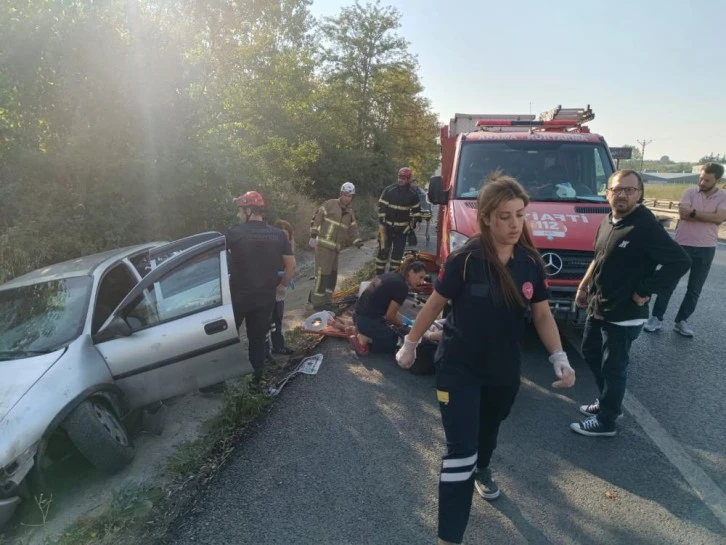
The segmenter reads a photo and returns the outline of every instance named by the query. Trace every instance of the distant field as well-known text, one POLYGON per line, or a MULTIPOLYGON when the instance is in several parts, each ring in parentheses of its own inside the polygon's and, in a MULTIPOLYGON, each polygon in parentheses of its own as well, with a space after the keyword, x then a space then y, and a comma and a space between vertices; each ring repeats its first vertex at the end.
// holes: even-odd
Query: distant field
POLYGON ((682 194, 685 189, 696 184, 655 184, 645 183, 645 199, 649 200, 652 199, 658 199, 674 201, 679 201, 682 194))

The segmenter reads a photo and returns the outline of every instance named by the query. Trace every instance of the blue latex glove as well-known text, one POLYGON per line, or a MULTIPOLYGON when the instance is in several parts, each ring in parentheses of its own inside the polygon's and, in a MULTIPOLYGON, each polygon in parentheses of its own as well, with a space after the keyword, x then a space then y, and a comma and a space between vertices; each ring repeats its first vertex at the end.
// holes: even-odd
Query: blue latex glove
POLYGON ((404 315, 402 317, 402 324, 405 326, 409 327, 413 326, 414 322, 412 319, 404 315))
MULTIPOLYGON (((291 279, 289 283, 288 287, 293 290, 295 289, 295 284, 294 279, 291 279)), ((282 278, 284 275, 284 271, 278 271, 278 278, 282 278)))

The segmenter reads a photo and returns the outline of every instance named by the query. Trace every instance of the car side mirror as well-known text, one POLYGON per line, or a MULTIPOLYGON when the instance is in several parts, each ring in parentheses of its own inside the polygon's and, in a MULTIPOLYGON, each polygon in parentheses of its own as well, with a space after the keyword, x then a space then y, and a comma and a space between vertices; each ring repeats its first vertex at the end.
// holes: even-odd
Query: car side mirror
POLYGON ((115 316, 106 327, 93 336, 93 341, 96 343, 100 343, 122 337, 127 337, 132 335, 132 330, 126 320, 119 316, 115 316))
POLYGON ((428 192, 428 199, 432 204, 441 205, 447 204, 449 199, 449 194, 448 190, 444 190, 443 186, 444 182, 442 176, 434 176, 430 178, 428 192))

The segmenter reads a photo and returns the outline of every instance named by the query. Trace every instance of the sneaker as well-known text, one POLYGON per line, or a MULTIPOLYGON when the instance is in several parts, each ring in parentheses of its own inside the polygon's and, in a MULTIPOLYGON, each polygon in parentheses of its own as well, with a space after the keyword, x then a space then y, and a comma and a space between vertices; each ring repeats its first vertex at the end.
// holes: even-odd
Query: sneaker
POLYGON ((694 332, 688 325, 687 321, 683 320, 679 322, 676 322, 674 327, 675 331, 682 335, 686 337, 694 337, 694 332))
POLYGON ((588 417, 596 416, 599 412, 600 409, 599 404, 599 399, 596 399, 592 404, 586 405, 581 405, 579 408, 580 413, 588 417))
POLYGON ((274 349, 273 348, 272 353, 276 355, 291 355, 295 352, 293 350, 287 347, 283 347, 283 348, 278 349, 274 349))
POLYGON ((662 327, 662 320, 654 316, 651 316, 648 321, 644 326, 644 330, 650 332, 654 332, 660 330, 662 327))
POLYGON ((358 356, 367 356, 369 352, 368 346, 361 343, 357 335, 349 335, 348 339, 351 346, 358 356))
POLYGON ((491 474, 491 470, 488 468, 476 471, 474 475, 475 479, 474 480, 475 488, 479 495, 485 499, 490 501, 494 500, 500 496, 500 490, 497 484, 493 480, 491 474))
POLYGON ((616 435, 616 431, 614 425, 608 426, 605 425, 598 420, 596 416, 591 416, 583 421, 573 423, 569 426, 573 431, 582 435, 594 437, 599 436, 611 437, 616 435))
MULTIPOLYGON (((600 411, 599 400, 600 399, 596 399, 592 404, 586 405, 581 405, 579 408, 580 413, 586 416, 590 417, 598 415, 600 411)), ((617 419, 622 418, 623 414, 621 411, 616 418, 617 419)))

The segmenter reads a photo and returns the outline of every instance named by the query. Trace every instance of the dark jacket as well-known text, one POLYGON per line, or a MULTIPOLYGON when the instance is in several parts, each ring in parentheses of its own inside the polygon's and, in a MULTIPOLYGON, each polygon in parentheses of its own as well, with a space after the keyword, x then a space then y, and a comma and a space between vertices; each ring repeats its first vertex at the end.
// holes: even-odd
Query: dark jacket
POLYGON ((384 189, 379 199, 378 206, 378 214, 380 223, 390 226, 397 230, 401 230, 407 232, 421 221, 421 210, 419 198, 417 192, 409 185, 392 184, 384 189))
POLYGON ((678 244, 672 239, 650 210, 641 205, 614 225, 611 213, 600 225, 595 240, 594 270, 589 289, 589 314, 603 318, 607 321, 614 322, 648 318, 648 305, 638 306, 632 299, 634 292, 645 298, 675 285, 690 268, 691 260, 678 244))

